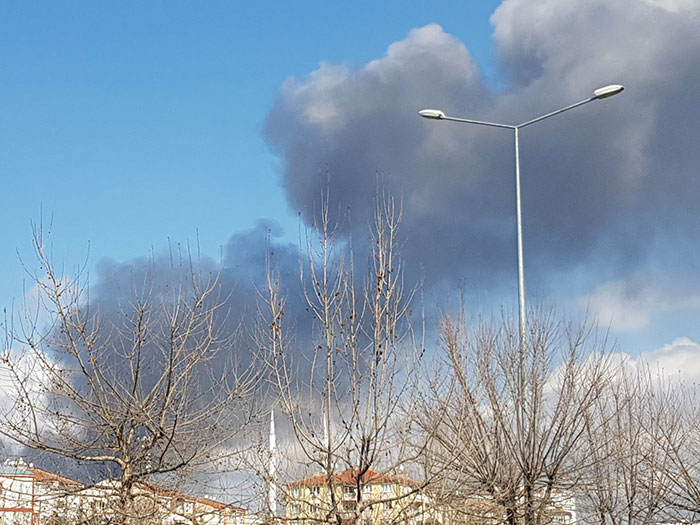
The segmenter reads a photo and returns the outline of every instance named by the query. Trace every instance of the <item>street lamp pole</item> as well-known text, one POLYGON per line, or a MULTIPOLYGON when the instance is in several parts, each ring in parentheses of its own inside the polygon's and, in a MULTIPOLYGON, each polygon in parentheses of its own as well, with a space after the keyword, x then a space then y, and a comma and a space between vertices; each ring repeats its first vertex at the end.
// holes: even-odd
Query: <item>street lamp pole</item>
POLYGON ((590 102, 610 97, 620 93, 625 88, 621 85, 610 85, 595 90, 589 98, 522 123, 514 125, 490 122, 447 116, 443 111, 434 109, 424 109, 418 112, 420 116, 430 119, 445 120, 477 125, 509 129, 514 131, 515 157, 516 221, 517 249, 518 285, 519 337, 519 381, 522 395, 524 395, 524 371, 527 329, 524 272, 522 227, 521 186, 520 175, 519 142, 519 130, 533 124, 590 102))
POLYGON ((519 359, 519 371, 521 386, 523 382, 523 372, 526 337, 526 316, 525 293, 524 268, 523 242, 522 227, 521 183, 520 170, 519 137, 519 128, 515 126, 514 131, 515 159, 516 205, 516 224, 517 246, 518 286, 519 337, 519 346, 520 350, 519 359))

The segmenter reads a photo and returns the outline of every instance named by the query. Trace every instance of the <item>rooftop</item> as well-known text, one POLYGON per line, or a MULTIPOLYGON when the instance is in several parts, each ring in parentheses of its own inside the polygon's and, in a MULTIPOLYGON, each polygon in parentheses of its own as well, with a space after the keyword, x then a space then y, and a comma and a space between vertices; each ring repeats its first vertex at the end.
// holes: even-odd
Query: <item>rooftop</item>
MULTIPOLYGON (((370 469, 363 473, 359 480, 360 474, 359 469, 348 469, 332 474, 332 483, 343 486, 370 485, 384 484, 389 483, 404 486, 417 486, 419 483, 406 477, 387 473, 380 473, 370 469)), ((291 487, 308 486, 318 486, 327 484, 329 480, 328 475, 324 473, 320 473, 308 478, 291 482, 286 485, 291 487)))

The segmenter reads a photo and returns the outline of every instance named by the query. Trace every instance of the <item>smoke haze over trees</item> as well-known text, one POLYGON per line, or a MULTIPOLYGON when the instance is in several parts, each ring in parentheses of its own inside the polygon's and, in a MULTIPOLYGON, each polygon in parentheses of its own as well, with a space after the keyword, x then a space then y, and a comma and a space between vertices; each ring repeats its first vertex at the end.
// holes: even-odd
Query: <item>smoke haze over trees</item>
MULTIPOLYGON (((626 85, 624 94, 609 101, 598 101, 522 132, 522 153, 525 250, 528 295, 586 308, 605 326, 623 332, 645 328, 654 317, 700 310, 700 294, 697 203, 700 192, 697 88, 700 84, 700 9, 694 0, 545 1, 505 0, 492 17, 500 80, 487 79, 462 42, 435 23, 416 28, 388 47, 385 55, 363 64, 323 64, 306 76, 286 79, 264 123, 263 138, 279 160, 281 180, 289 206, 299 215, 301 246, 287 240, 279 223, 262 217, 251 230, 235 232, 224 246, 220 262, 208 254, 193 257, 197 274, 216 277, 216 299, 222 302, 214 326, 235 339, 237 365, 244 369, 260 358, 253 336, 261 302, 268 292, 268 258, 281 276, 279 293, 285 298, 285 324, 291 334, 285 344, 296 360, 313 356, 314 319, 298 275, 309 268, 303 254, 306 232, 323 206, 340 226, 333 242, 352 250, 358 269, 371 261, 374 246, 367 230, 373 219, 377 187, 393 196, 403 214, 397 243, 405 260, 405 286, 423 286, 429 312, 427 352, 438 359, 439 329, 435 313, 461 285, 470 294, 488 298, 468 313, 509 308, 515 295, 514 203, 512 135, 504 131, 422 120, 415 113, 423 107, 437 107, 452 115, 514 124, 587 97, 596 88, 613 82, 626 85), (328 175, 330 202, 322 203, 318 183, 328 175)), ((639 380, 623 375, 600 383, 612 388, 579 408, 587 413, 569 430, 577 439, 563 440, 571 456, 553 458, 590 481, 587 504, 591 513, 614 523, 634 523, 654 501, 653 514, 682 518, 698 511, 697 399, 692 389, 674 385, 667 397, 654 398, 653 381, 641 372, 639 380), (600 481, 611 473, 625 481, 610 486, 600 481), (584 468, 580 454, 587 456, 604 456, 584 468), (669 406, 679 407, 676 419, 662 417, 669 406), (683 505, 669 515, 669 497, 683 505), (642 476, 630 463, 647 468, 642 476)), ((131 308, 143 287, 161 290, 170 286, 174 262, 198 251, 174 245, 163 253, 129 261, 100 260, 91 277, 90 306, 106 322, 115 324, 131 308)), ((628 365, 644 368, 644 361, 658 362, 662 377, 682 368, 687 378, 699 377, 700 345, 684 336, 638 359, 620 356, 628 365)), ((330 464, 334 450, 315 435, 308 455, 330 464)), ((480 395, 498 407, 509 407, 509 399, 483 383, 480 395)), ((524 477, 536 475, 522 471, 508 479, 511 503, 524 477)), ((501 437, 510 420, 484 423, 485 430, 501 437)), ((478 420, 483 406, 468 408, 465 394, 453 410, 470 408, 469 418, 478 420)), ((506 344, 481 371, 508 361, 506 344)), ((565 409, 585 394, 571 389, 565 409)), ((510 468, 526 455, 511 449, 510 468)), ((542 357, 546 373, 559 365, 542 357)), ((471 476, 463 486, 489 483, 471 476)), ((288 398, 287 415, 300 409, 288 398)), ((9 341, 6 356, 18 351, 9 341)), ((270 390, 255 399, 270 401, 270 390)), ((459 370, 458 352, 451 365, 459 370)), ((550 379, 543 371, 540 387, 550 379)), ((505 383, 513 371, 504 370, 505 383)))

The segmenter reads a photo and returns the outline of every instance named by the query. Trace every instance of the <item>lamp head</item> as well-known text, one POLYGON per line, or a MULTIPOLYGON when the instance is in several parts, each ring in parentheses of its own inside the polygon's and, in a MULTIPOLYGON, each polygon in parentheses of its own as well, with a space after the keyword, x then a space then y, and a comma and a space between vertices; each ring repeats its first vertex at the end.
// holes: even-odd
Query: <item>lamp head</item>
POLYGON ((419 115, 425 118, 434 119, 442 119, 446 117, 443 111, 435 109, 423 109, 418 112, 419 115))
POLYGON ((595 99, 602 99, 610 97, 615 95, 623 91, 624 87, 621 85, 609 85, 604 87, 599 88, 594 91, 593 95, 595 99))

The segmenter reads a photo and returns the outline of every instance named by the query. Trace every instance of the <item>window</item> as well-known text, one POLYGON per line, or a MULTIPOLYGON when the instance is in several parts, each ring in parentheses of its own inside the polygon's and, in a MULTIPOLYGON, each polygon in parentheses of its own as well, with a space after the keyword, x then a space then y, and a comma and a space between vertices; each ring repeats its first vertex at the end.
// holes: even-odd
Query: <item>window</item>
POLYGON ((392 503, 394 502, 388 501, 384 501, 386 502, 382 502, 382 510, 391 510, 392 508, 392 503))
POLYGON ((384 494, 385 493, 391 492, 392 486, 391 484, 387 483, 381 485, 381 490, 384 494))
POLYGON ((320 488, 319 486, 315 486, 311 488, 311 494, 318 496, 320 493, 320 488))

